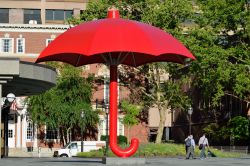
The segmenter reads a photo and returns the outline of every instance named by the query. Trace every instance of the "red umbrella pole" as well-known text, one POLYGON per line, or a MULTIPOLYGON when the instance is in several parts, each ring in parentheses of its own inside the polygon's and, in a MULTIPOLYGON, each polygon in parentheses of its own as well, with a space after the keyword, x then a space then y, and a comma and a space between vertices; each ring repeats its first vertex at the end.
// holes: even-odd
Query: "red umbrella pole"
POLYGON ((134 137, 131 141, 131 146, 126 149, 121 149, 117 144, 117 111, 118 113, 117 106, 117 65, 111 65, 110 68, 110 147, 114 154, 118 155, 117 156, 125 158, 130 156, 134 154, 137 150, 139 145, 139 140, 135 138, 134 137))

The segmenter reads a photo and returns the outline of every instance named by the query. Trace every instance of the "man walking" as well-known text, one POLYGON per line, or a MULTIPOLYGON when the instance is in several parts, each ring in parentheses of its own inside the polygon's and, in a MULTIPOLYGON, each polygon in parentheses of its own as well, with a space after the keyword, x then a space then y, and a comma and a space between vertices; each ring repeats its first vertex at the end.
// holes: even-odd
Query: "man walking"
POLYGON ((190 145, 188 146, 187 147, 186 159, 189 159, 191 157, 193 160, 194 158, 194 152, 195 146, 195 142, 193 138, 193 135, 191 135, 187 138, 186 143, 186 145, 190 145))
POLYGON ((199 149, 201 150, 200 155, 200 159, 205 159, 206 157, 205 151, 206 145, 209 149, 208 139, 204 136, 206 135, 204 133, 202 137, 200 137, 199 141, 198 145, 199 143, 199 149))
POLYGON ((188 149, 188 148, 191 144, 192 143, 188 141, 190 141, 189 138, 190 140, 190 135, 188 135, 187 138, 185 138, 184 142, 185 140, 185 150, 187 155, 188 149))

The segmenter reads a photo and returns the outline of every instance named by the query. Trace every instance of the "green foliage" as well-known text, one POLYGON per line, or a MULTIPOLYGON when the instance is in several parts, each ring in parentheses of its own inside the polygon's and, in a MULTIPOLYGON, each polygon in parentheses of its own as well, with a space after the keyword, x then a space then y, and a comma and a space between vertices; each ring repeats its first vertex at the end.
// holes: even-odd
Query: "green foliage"
MULTIPOLYGON (((183 156, 184 158, 186 154, 185 151, 185 146, 182 144, 173 144, 169 143, 165 144, 154 144, 151 143, 147 144, 141 144, 138 150, 132 157, 178 157, 183 156)), ((225 158, 230 157, 228 158, 237 157, 241 157, 244 155, 237 153, 223 152, 219 150, 211 148, 211 150, 217 157, 221 157, 225 158)), ((101 150, 97 150, 99 151, 94 151, 88 152, 80 153, 79 152, 77 156, 82 157, 103 157, 104 155, 103 151, 101 150)), ((195 156, 199 156, 200 150, 199 151, 197 147, 195 150, 195 156)), ((109 150, 108 156, 110 157, 114 157, 115 155, 109 150)))
POLYGON ((214 124, 216 123, 209 124, 205 129, 204 127, 204 131, 211 139, 219 141, 231 138, 229 139, 234 142, 230 142, 234 144, 236 143, 233 141, 239 141, 248 140, 250 135, 250 129, 249 131, 250 122, 247 118, 240 116, 236 116, 228 121, 226 124, 214 124))
POLYGON ((233 118, 228 122, 227 127, 228 125, 228 131, 231 136, 237 141, 237 140, 241 140, 243 139, 247 140, 247 138, 250 138, 250 133, 249 129, 250 123, 248 119, 244 117, 240 116, 238 116, 233 118))
MULTIPOLYGON (((117 138, 118 143, 119 145, 126 144, 127 144, 127 137, 122 135, 119 135, 117 138)), ((105 135, 101 135, 101 139, 100 137, 101 141, 106 141, 107 136, 105 135)), ((109 136, 108 135, 108 137, 109 137, 109 136)))
POLYGON ((250 64, 249 57, 250 51, 249 47, 250 31, 250 18, 249 20, 250 12, 249 7, 246 0, 223 0, 219 1, 215 0, 197 0, 196 4, 199 12, 194 19, 197 27, 189 30, 187 35, 183 41, 191 50, 198 59, 192 63, 190 71, 194 74, 194 84, 203 94, 204 100, 210 100, 212 106, 218 106, 220 100, 226 93, 234 95, 244 100, 249 99, 250 79, 248 76, 250 72, 249 68, 250 64))
POLYGON ((58 71, 60 74, 57 80, 57 85, 53 88, 40 95, 34 96, 29 97, 29 104, 28 111, 30 114, 33 121, 39 124, 45 124, 51 127, 56 128, 60 127, 65 133, 68 128, 76 127, 80 124, 84 124, 85 128, 94 127, 98 122, 98 113, 92 110, 91 104, 92 90, 92 78, 87 78, 80 77, 80 70, 69 65, 64 64, 60 64, 60 67, 58 67, 58 71), (83 109, 85 115, 84 118, 81 118, 81 113, 83 109))
POLYGON ((135 125, 139 123, 139 121, 138 117, 140 113, 141 107, 137 105, 131 104, 127 101, 125 100, 121 102, 121 107, 122 111, 126 114, 125 115, 122 122, 124 122, 122 123, 128 126, 132 126, 135 125))

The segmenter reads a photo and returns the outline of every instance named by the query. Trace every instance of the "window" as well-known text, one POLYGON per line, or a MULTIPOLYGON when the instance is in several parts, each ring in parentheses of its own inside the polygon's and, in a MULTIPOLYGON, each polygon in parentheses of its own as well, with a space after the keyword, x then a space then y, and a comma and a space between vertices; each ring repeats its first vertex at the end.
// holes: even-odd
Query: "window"
POLYGON ((58 139, 58 130, 50 127, 46 127, 46 139, 58 139))
POLYGON ((16 52, 19 53, 24 53, 25 51, 25 39, 23 38, 17 38, 16 45, 17 45, 16 48, 16 52))
POLYGON ((24 24, 29 24, 29 21, 32 20, 36 20, 38 24, 41 24, 41 11, 38 9, 24 9, 24 24))
MULTIPOLYGON (((109 130, 107 134, 106 132, 106 121, 107 123, 105 115, 104 117, 100 117, 100 121, 99 125, 98 129, 99 127, 98 137, 101 137, 101 135, 107 135, 109 134, 109 130)), ((124 124, 122 122, 123 118, 121 117, 120 116, 117 120, 118 124, 117 129, 117 136, 120 135, 124 135, 124 124)), ((109 121, 108 122, 109 124, 109 121)))
POLYGON ((73 13, 73 11, 71 10, 57 10, 47 9, 46 12, 46 21, 57 20, 65 20, 71 17, 72 17, 73 13))
POLYGON ((124 132, 123 127, 124 127, 122 122, 122 118, 119 118, 118 125, 118 135, 124 135, 124 133, 123 130, 124 132))
POLYGON ((67 19, 73 16, 73 11, 71 10, 66 10, 65 13, 65 19, 67 19))
POLYGON ((99 133, 100 135, 104 135, 105 133, 104 134, 104 129, 105 121, 102 119, 100 119, 99 128, 99 133))
POLYGON ((6 9, 0 8, 0 23, 9 23, 9 9, 6 9))
POLYGON ((108 104, 109 102, 109 76, 108 78, 105 74, 104 77, 104 99, 108 104))
POLYGON ((46 46, 47 46, 55 39, 46 39, 46 46))
POLYGON ((0 42, 1 49, 0 52, 9 53, 13 53, 13 39, 11 38, 2 38, 0 42))
POLYGON ((27 123, 27 135, 26 136, 27 140, 29 140, 33 139, 33 123, 30 119, 27 123))
POLYGON ((70 149, 77 149, 77 143, 72 143, 69 148, 70 149))
MULTIPOLYGON (((108 104, 109 102, 109 88, 110 78, 106 75, 104 75, 104 99, 108 104)), ((119 86, 119 79, 117 79, 118 84, 117 93, 117 101, 119 104, 119 100, 120 96, 118 95, 120 95, 119 92, 120 94, 119 89, 120 89, 119 86)))
POLYGON ((53 14, 53 20, 64 20, 64 10, 54 10, 54 14, 53 12, 54 16, 53 14))
POLYGON ((13 130, 8 130, 8 138, 13 138, 13 130))

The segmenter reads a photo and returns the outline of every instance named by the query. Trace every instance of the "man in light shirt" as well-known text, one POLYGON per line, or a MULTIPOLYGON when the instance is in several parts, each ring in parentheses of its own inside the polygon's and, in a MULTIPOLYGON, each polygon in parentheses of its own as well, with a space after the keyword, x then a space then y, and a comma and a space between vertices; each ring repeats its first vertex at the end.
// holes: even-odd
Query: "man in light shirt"
POLYGON ((189 159, 191 157, 193 160, 194 158, 194 152, 195 146, 195 142, 193 138, 193 135, 191 135, 187 138, 190 139, 191 143, 191 147, 190 145, 187 149, 186 159, 189 159))
POLYGON ((207 146, 209 148, 208 140, 205 136, 205 135, 204 133, 202 137, 200 137, 198 145, 202 147, 200 150, 201 150, 200 155, 200 159, 205 159, 206 158, 205 149, 207 146))

